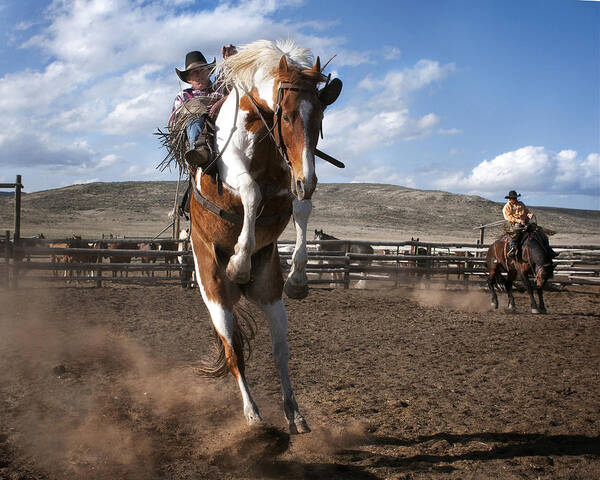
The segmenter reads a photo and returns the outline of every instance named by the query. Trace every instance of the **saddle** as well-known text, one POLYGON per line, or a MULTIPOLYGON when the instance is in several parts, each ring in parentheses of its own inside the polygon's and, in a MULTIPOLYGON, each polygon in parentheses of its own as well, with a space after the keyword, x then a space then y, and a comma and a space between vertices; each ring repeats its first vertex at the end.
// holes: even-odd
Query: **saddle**
POLYGON ((539 244, 543 247, 551 258, 557 257, 558 255, 551 247, 549 243, 549 235, 553 235, 555 232, 547 230, 533 222, 529 222, 521 228, 510 226, 505 226, 505 238, 504 249, 505 257, 508 258, 507 253, 508 253, 510 240, 516 241, 517 255, 516 254, 517 259, 522 259, 522 247, 526 239, 535 238, 539 244))

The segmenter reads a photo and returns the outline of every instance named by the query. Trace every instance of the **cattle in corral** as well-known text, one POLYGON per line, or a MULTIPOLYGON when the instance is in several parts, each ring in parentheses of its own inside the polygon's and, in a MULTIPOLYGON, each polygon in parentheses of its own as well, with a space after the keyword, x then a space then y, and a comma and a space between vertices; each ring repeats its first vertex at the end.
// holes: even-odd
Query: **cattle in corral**
MULTIPOLYGON (((344 241, 344 243, 336 244, 317 244, 316 247, 318 252, 342 252, 346 254, 350 253, 365 254, 374 254, 374 249, 367 242, 355 241, 344 241)), ((339 240, 338 238, 327 234, 322 230, 314 230, 314 240, 339 240)), ((368 259, 364 260, 356 260, 350 263, 352 265, 359 265, 368 266, 371 264, 371 260, 368 259)), ((365 280, 359 280, 356 285, 356 288, 365 288, 366 284, 365 280)), ((329 260, 328 264, 337 265, 343 264, 346 262, 344 261, 329 260)), ((333 278, 340 280, 343 276, 342 272, 337 274, 332 274, 333 278)), ((323 260, 319 260, 319 264, 323 265, 323 260)), ((323 277, 319 272, 319 280, 323 277)))
MULTIPOLYGON (((408 252, 405 252, 405 255, 416 256, 427 256, 428 252, 426 247, 421 246, 413 244, 411 244, 408 252)), ((407 263, 409 267, 414 268, 424 268, 429 267, 430 263, 429 259, 423 258, 425 259, 409 259, 407 263)), ((424 274, 417 270, 414 271, 408 272, 408 275, 421 276, 424 274)), ((418 242, 420 241, 419 237, 415 238, 411 236, 411 242, 418 242)))
MULTIPOLYGON (((56 253, 51 254, 51 261, 54 266, 52 275, 57 276, 60 265, 64 265, 64 276, 70 283, 73 279, 75 271, 77 277, 86 276, 93 277, 94 273, 93 269, 87 268, 77 268, 76 263, 95 263, 100 262, 99 255, 88 253, 75 253, 71 252, 66 254, 56 253)), ((64 242, 55 242, 47 244, 49 248, 60 249, 92 248, 94 245, 84 241, 80 235, 75 234, 64 242)))
MULTIPOLYGON (((106 248, 110 250, 138 250, 138 245, 122 241, 107 242, 106 248)), ((132 255, 108 255, 109 263, 122 263, 129 264, 131 263, 132 255)), ((127 269, 120 269, 120 276, 123 277, 123 271, 125 270, 125 276, 127 279, 129 271, 127 269)), ((118 269, 114 268, 112 271, 112 277, 116 279, 118 269)))
MULTIPOLYGON (((137 247, 141 252, 148 251, 154 251, 158 250, 158 246, 156 242, 151 241, 147 242, 138 243, 137 247)), ((149 256, 141 255, 140 258, 142 264, 155 264, 157 257, 155 256, 149 256)), ((147 269, 143 271, 148 277, 154 277, 154 270, 147 269)))
MULTIPOLYGON (((178 242, 174 240, 172 241, 162 241, 157 249, 160 251, 170 252, 173 251, 178 251, 178 242)), ((162 258, 164 258, 164 263, 169 264, 176 264, 178 261, 178 257, 174 255, 166 255, 162 258)), ((169 277, 171 276, 171 270, 167 268, 166 272, 166 276, 169 277)))

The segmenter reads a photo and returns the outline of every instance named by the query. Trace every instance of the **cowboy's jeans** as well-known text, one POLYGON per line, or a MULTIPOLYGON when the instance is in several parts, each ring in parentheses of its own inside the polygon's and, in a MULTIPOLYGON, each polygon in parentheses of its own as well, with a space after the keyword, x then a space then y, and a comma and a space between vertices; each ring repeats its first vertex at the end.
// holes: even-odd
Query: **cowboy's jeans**
POLYGON ((186 130, 187 136, 189 143, 189 148, 191 149, 195 148, 195 142, 200 133, 201 133, 205 123, 205 118, 203 115, 202 117, 196 118, 189 121, 186 125, 186 130))
POLYGON ((525 229, 525 225, 523 225, 518 223, 511 224, 511 230, 509 234, 511 238, 509 242, 509 249, 511 249, 518 246, 522 235, 525 229))

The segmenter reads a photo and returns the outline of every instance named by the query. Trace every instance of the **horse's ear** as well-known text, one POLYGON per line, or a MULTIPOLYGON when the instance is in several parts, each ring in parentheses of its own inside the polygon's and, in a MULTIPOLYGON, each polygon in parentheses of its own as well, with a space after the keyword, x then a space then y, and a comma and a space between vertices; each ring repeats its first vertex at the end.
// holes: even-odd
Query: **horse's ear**
POLYGON ((314 71, 320 73, 321 71, 320 61, 320 57, 318 55, 315 63, 312 69, 314 71))
POLYGON ((288 70, 288 65, 287 60, 285 55, 283 55, 280 60, 279 67, 279 71, 282 72, 287 72, 288 70))

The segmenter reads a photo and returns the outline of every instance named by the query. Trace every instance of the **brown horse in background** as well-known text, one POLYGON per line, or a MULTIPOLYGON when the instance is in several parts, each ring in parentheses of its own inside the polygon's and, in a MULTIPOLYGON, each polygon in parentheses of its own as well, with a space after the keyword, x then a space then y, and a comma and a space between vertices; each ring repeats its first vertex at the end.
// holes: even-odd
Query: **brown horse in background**
POLYGON ((547 313, 543 298, 543 288, 547 280, 552 277, 555 265, 552 261, 554 255, 549 245, 547 237, 536 224, 530 223, 523 234, 521 252, 516 258, 512 258, 507 255, 509 248, 508 244, 510 240, 509 235, 504 235, 493 243, 488 250, 486 257, 486 261, 489 273, 488 284, 492 297, 492 306, 498 309, 498 301, 494 286, 505 287, 508 297, 508 308, 514 311, 515 305, 512 290, 513 281, 517 278, 524 284, 530 297, 532 314, 547 313), (534 278, 535 282, 533 288, 528 279, 531 274, 534 278), (534 288, 537 293, 539 301, 539 305, 535 302, 534 293, 534 288), (502 272, 506 272, 506 278, 503 277, 502 272))

